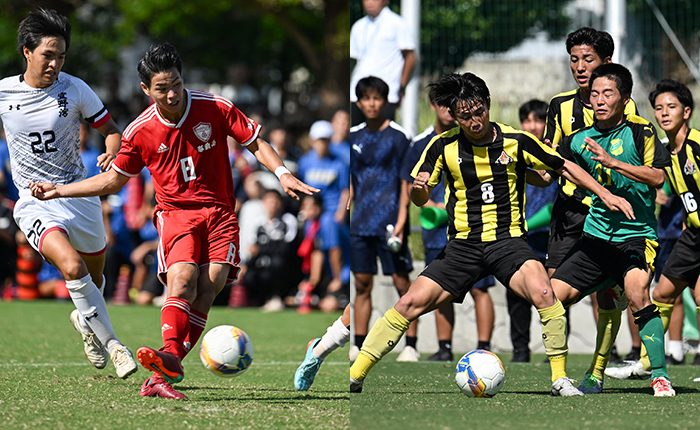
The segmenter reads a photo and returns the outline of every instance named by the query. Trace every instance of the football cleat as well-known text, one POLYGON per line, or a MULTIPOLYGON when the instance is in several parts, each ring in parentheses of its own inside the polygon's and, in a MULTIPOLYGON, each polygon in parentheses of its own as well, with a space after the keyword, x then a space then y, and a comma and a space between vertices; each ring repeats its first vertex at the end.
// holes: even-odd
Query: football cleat
POLYGON ((363 388, 363 384, 364 380, 360 380, 358 381, 351 378, 350 379, 350 393, 361 393, 363 388))
POLYGON ((170 353, 153 349, 148 347, 142 347, 137 350, 137 358, 144 368, 156 372, 162 376, 164 380, 170 384, 178 383, 184 379, 184 371, 178 357, 170 353))
POLYGON ((70 314, 69 318, 75 330, 81 335, 84 345, 84 352, 87 358, 93 366, 99 369, 105 368, 107 364, 107 352, 95 334, 95 333, 90 330, 85 331, 81 326, 79 319, 80 315, 78 310, 74 309, 70 314))
POLYGON ((586 373, 583 378, 578 387, 581 392, 585 394, 598 394, 602 392, 603 388, 603 381, 595 377, 590 373, 586 373))
POLYGON ((618 367, 609 367, 605 369, 605 375, 616 379, 646 379, 651 376, 651 372, 644 369, 640 361, 636 361, 634 362, 625 362, 625 365, 618 367))
POLYGON ((553 396, 569 397, 578 396, 582 396, 584 395, 580 390, 575 387, 573 383, 568 377, 563 377, 558 379, 552 383, 551 392, 553 396))
POLYGON ((398 356, 396 360, 398 362, 418 362, 420 357, 419 352, 415 348, 410 346, 406 346, 401 352, 398 356))
POLYGON ((139 394, 143 397, 159 397, 178 400, 187 400, 187 396, 184 394, 176 390, 157 373, 154 373, 151 377, 147 378, 142 385, 139 394))
POLYGON ((299 366, 294 375, 294 386, 297 391, 307 391, 313 383, 316 375, 324 359, 318 358, 313 356, 313 348, 320 342, 321 338, 315 338, 308 342, 305 358, 299 366))
POLYGON ((435 353, 427 358, 428 361, 437 361, 450 362, 454 360, 452 352, 442 349, 443 350, 439 350, 435 353))
POLYGON ((110 355, 112 362, 115 367, 118 378, 126 379, 130 375, 136 372, 138 368, 136 363, 131 353, 127 347, 121 344, 120 344, 112 348, 110 355))
POLYGON ((671 382, 665 377, 661 376, 656 378, 652 380, 651 386, 654 391, 654 397, 673 397, 676 395, 675 391, 672 387, 671 382))

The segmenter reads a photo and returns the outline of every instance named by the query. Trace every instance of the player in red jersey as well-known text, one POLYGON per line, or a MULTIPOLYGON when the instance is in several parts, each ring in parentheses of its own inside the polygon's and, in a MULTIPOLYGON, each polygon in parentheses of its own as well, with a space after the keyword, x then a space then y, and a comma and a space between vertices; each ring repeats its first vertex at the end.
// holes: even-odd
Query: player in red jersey
POLYGON ((238 224, 234 210, 233 183, 226 139, 230 136, 253 153, 259 162, 277 175, 285 192, 297 200, 300 193, 311 194, 318 191, 299 180, 290 173, 271 146, 259 137, 260 125, 247 117, 226 99, 211 94, 185 89, 181 75, 182 63, 176 49, 167 43, 150 46, 137 67, 141 81, 140 87, 154 102, 126 128, 122 136, 122 146, 109 171, 86 180, 66 185, 32 183, 31 189, 34 196, 43 199, 111 194, 118 191, 131 177, 138 175, 145 166, 150 170, 154 185, 157 203, 154 219, 160 238, 158 253, 160 278, 166 283, 168 295, 161 312, 163 347, 158 350, 142 346, 136 355, 143 366, 154 372, 141 387, 141 395, 181 399, 186 397, 169 385, 182 380, 184 376, 181 361, 198 340, 205 327, 207 315, 215 297, 223 289, 227 277, 235 278, 238 271, 238 224))

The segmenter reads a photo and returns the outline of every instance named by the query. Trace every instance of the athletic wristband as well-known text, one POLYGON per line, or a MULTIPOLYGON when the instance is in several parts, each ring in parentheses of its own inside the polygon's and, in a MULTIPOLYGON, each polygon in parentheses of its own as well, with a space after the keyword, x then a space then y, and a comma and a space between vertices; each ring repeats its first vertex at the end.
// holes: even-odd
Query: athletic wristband
POLYGON ((274 174, 280 179, 283 174, 291 173, 283 164, 275 169, 274 174))

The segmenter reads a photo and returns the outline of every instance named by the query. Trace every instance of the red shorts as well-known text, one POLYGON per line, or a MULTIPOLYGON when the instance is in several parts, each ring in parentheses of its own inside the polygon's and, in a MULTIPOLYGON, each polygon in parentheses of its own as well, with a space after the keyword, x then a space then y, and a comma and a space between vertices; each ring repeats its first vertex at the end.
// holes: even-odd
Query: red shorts
POLYGON ((235 279, 238 273, 240 261, 239 250, 239 227, 235 213, 230 209, 216 206, 194 209, 164 210, 156 210, 154 221, 159 234, 158 259, 158 271, 160 280, 165 284, 165 274, 172 265, 178 263, 189 263, 196 264, 200 269, 212 263, 230 264, 232 268, 229 273, 229 279, 235 279))

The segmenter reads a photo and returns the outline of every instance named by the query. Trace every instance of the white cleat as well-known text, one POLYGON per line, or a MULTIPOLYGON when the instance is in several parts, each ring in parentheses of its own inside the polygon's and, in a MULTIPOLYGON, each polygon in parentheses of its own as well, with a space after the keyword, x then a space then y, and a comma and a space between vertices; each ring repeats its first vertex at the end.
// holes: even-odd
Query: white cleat
POLYGON ((414 348, 410 346, 406 346, 401 352, 398 356, 396 360, 398 362, 418 362, 420 357, 419 352, 414 348))
POLYGON ((352 363, 356 360, 359 354, 360 350, 357 346, 353 345, 349 348, 348 358, 349 356, 349 361, 352 363))
POLYGON ((126 346, 120 344, 115 346, 110 353, 110 357, 115 367, 118 378, 126 379, 130 375, 137 371, 137 365, 131 353, 126 346))
POLYGON ((582 396, 584 395, 579 389, 575 387, 572 381, 569 378, 563 377, 558 379, 552 383, 551 392, 553 396, 569 397, 578 396, 582 396))
POLYGON ((654 397, 674 397, 676 394, 675 390, 673 389, 670 381, 665 377, 661 376, 656 378, 652 381, 651 386, 654 391, 654 397))
POLYGON ((99 369, 105 368, 107 364, 107 352, 95 334, 95 333, 90 330, 86 331, 82 328, 79 319, 79 311, 75 308, 70 314, 69 318, 75 330, 81 335, 84 345, 84 352, 87 358, 93 366, 99 369))
POLYGON ((617 379, 646 379, 651 376, 651 372, 644 369, 642 363, 639 361, 626 361, 624 365, 619 367, 609 367, 605 369, 605 375, 617 379))

